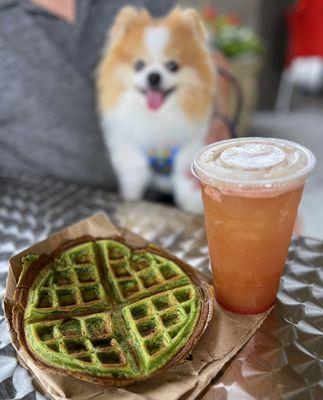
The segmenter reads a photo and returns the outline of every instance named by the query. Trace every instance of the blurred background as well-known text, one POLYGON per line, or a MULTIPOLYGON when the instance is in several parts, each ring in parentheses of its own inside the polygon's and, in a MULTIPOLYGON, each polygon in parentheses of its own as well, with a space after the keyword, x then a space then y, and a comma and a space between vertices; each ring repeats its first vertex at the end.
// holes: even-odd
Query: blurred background
POLYGON ((299 222, 302 234, 316 237, 323 238, 323 213, 321 207, 323 203, 323 29, 323 0, 302 0, 298 1, 288 0, 210 0, 180 0, 181 4, 195 7, 200 10, 212 36, 214 34, 214 43, 226 56, 242 90, 243 103, 238 131, 238 135, 267 136, 297 141, 312 150, 317 158, 317 166, 307 185, 302 202, 299 222))
MULTIPOLYGON (((70 182, 75 182, 116 191, 111 164, 105 163, 106 153, 102 140, 96 108, 94 74, 106 36, 119 9, 127 3, 146 7, 158 17, 175 5, 173 0, 135 0, 131 1, 73 0, 0 0, 0 171, 14 169, 51 176, 70 182)), ((226 90, 231 91, 227 113, 230 120, 236 123, 237 136, 267 136, 293 140, 311 149, 317 158, 317 165, 307 185, 302 202, 298 226, 299 233, 323 239, 323 95, 323 0, 178 0, 175 4, 193 7, 200 12, 209 33, 209 44, 213 50, 222 53, 226 70, 230 77, 226 90)))

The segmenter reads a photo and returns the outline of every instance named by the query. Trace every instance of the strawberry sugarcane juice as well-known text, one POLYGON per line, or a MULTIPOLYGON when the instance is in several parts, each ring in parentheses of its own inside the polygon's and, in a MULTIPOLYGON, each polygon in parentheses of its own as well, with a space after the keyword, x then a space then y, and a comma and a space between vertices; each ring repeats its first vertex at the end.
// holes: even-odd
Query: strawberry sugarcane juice
POLYGON ((216 296, 219 303, 226 309, 239 313, 250 314, 262 312, 270 308, 275 301, 281 275, 283 270, 298 209, 305 181, 315 163, 315 159, 311 152, 302 146, 291 142, 277 139, 245 138, 219 142, 203 149, 194 158, 193 171, 202 183, 202 195, 204 204, 205 222, 216 296))

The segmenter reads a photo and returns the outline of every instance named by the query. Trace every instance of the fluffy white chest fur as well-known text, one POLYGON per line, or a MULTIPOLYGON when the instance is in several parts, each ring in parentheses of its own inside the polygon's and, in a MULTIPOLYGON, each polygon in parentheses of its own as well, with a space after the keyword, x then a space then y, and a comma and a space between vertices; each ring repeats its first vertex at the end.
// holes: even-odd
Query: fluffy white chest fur
POLYGON ((165 105, 158 111, 152 111, 147 108, 144 98, 138 98, 137 92, 129 91, 121 96, 116 108, 103 114, 102 118, 104 137, 109 149, 116 168, 119 172, 119 180, 123 197, 136 200, 141 197, 145 188, 150 185, 164 192, 174 192, 174 185, 180 188, 184 185, 183 180, 187 180, 191 160, 195 152, 200 148, 207 129, 208 120, 192 121, 176 103, 176 99, 172 98, 167 100, 165 105), (171 175, 157 174, 149 164, 149 155, 171 151, 175 148, 179 150, 175 158, 171 160, 173 172, 171 175))

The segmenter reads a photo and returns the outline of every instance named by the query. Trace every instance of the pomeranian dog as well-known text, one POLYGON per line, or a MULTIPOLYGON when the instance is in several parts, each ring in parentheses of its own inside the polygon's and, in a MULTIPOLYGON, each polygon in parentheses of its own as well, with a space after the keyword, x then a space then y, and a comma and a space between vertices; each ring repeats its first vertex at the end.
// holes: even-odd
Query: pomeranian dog
POLYGON ((155 19, 144 10, 139 10, 128 6, 120 11, 110 32, 106 49, 98 68, 97 75, 98 101, 104 136, 117 177, 122 197, 127 200, 139 200, 148 186, 153 185, 163 192, 173 191, 178 204, 186 210, 197 211, 201 209, 200 191, 190 174, 190 166, 195 152, 202 147, 207 134, 215 96, 215 79, 214 66, 206 42, 206 33, 200 17, 193 9, 175 9, 166 17, 155 19))

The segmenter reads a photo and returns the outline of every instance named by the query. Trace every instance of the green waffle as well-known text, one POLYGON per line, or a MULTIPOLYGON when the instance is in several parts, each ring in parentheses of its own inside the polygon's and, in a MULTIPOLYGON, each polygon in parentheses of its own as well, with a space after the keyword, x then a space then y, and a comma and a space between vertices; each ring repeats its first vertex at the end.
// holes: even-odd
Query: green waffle
POLYGON ((45 367, 89 381, 114 386, 123 386, 148 377, 185 358, 204 330, 212 312, 212 303, 208 286, 201 282, 189 266, 154 246, 138 249, 131 247, 119 239, 89 240, 81 244, 69 243, 53 253, 52 257, 32 255, 23 258, 24 266, 15 295, 17 303, 14 309, 14 320, 19 340, 36 362, 45 367))

